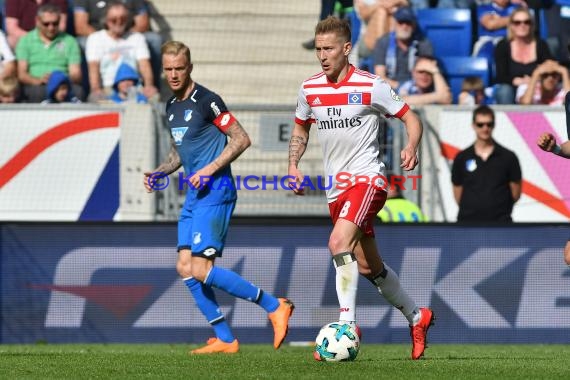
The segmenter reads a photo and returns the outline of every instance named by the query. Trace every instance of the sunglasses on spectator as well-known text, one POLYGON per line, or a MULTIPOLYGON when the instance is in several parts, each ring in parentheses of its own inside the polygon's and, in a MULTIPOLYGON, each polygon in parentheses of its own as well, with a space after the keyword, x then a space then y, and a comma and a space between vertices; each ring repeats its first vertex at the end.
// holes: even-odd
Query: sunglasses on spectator
POLYGON ((547 72, 549 73, 544 73, 540 76, 543 78, 546 78, 551 76, 554 77, 558 77, 559 75, 559 73, 557 72, 547 72))
POLYGON ((490 121, 492 122, 475 122, 476 127, 481 128, 485 126, 488 126, 489 128, 493 128, 495 125, 494 121, 490 121))
POLYGON ((127 17, 113 17, 108 19, 109 22, 114 24, 121 23, 126 23, 127 21, 127 17))
POLYGON ((522 24, 526 25, 530 25, 531 24, 531 20, 529 19, 525 19, 527 20, 513 20, 512 23, 513 25, 518 26, 522 24))
POLYGON ((429 71, 423 70, 417 70, 415 71, 419 74, 427 74, 431 75, 433 74, 429 71))
POLYGON ((56 27, 59 25, 59 20, 51 22, 47 21, 49 22, 43 22, 42 20, 41 24, 45 27, 53 26, 56 27))

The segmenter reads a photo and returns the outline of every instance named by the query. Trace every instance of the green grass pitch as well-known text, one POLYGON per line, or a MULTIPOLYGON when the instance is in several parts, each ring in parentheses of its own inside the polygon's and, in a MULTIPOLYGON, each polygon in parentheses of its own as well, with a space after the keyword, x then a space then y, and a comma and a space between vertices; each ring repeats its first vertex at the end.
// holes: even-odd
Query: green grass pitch
POLYGON ((221 379, 439 379, 569 379, 570 367, 570 346, 564 345, 451 345, 435 344, 429 347, 423 360, 415 361, 409 360, 410 346, 393 344, 382 345, 364 344, 355 362, 325 363, 315 361, 312 357, 312 348, 285 346, 275 352, 270 345, 241 345, 239 354, 230 355, 188 356, 188 350, 197 346, 183 345, 151 344, 130 345, 122 344, 80 344, 74 345, 39 344, 35 345, 0 345, 0 378, 7 379, 221 379))

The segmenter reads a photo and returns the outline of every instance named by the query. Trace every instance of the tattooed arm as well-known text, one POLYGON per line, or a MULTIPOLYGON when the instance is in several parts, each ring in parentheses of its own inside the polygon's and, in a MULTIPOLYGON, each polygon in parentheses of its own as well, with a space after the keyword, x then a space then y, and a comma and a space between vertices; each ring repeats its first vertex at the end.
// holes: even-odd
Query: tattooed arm
POLYGON ((166 176, 176 171, 182 165, 181 160, 179 156, 173 139, 171 139, 171 147, 166 159, 163 163, 162 163, 155 169, 151 172, 144 172, 144 185, 147 192, 150 193, 155 189, 155 183, 165 176, 166 176), (157 174, 162 173, 164 174, 157 174))
POLYGON ((295 124, 290 140, 289 147, 289 167, 293 166, 297 167, 300 160, 306 149, 309 137, 309 128, 298 124, 295 124))
POLYGON ((169 152, 165 161, 158 166, 155 170, 155 172, 162 172, 168 175, 174 172, 181 167, 182 163, 177 151, 176 146, 173 139, 171 139, 171 147, 169 152))
POLYGON ((211 174, 228 165, 236 159, 251 145, 251 141, 247 133, 243 128, 238 121, 235 121, 228 129, 226 134, 231 138, 229 142, 221 153, 212 163, 206 166, 212 166, 211 174))
POLYGON ((230 139, 230 140, 219 156, 215 158, 212 162, 196 172, 190 179, 190 183, 197 188, 200 188, 204 186, 210 177, 220 169, 227 166, 236 159, 251 145, 251 141, 247 133, 236 119, 228 128, 226 132, 230 139))
POLYGON ((298 164, 306 149, 309 137, 310 123, 304 126, 296 123, 293 130, 289 145, 289 158, 288 175, 295 179, 289 181, 289 187, 298 195, 304 195, 304 192, 302 188, 298 186, 303 182, 303 176, 301 172, 298 168, 298 164))

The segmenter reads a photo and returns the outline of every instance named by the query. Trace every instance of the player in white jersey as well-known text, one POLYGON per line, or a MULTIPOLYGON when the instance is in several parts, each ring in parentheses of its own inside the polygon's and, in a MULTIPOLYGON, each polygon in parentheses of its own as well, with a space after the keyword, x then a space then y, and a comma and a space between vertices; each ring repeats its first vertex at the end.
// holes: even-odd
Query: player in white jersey
POLYGON ((381 117, 397 117, 404 123, 408 134, 408 142, 401 154, 403 170, 413 170, 418 163, 417 152, 421 138, 422 126, 418 118, 385 82, 378 77, 362 71, 349 64, 348 58, 351 48, 350 28, 347 22, 334 17, 329 17, 318 23, 315 32, 316 54, 323 72, 304 81, 299 93, 294 127, 289 147, 289 176, 296 179, 289 184, 296 194, 303 195, 303 175, 299 169, 298 164, 306 148, 311 124, 316 123, 324 157, 325 174, 334 178, 333 185, 327 192, 330 213, 334 226, 328 244, 336 271, 336 288, 340 309, 340 321, 356 325, 356 293, 359 273, 374 284, 387 301, 399 309, 409 322, 413 342, 412 359, 419 359, 424 354, 427 332, 434 319, 433 312, 428 308, 418 308, 401 286, 397 274, 382 261, 374 237, 373 220, 387 198, 384 165, 379 158, 380 152, 378 139, 379 125, 381 117))

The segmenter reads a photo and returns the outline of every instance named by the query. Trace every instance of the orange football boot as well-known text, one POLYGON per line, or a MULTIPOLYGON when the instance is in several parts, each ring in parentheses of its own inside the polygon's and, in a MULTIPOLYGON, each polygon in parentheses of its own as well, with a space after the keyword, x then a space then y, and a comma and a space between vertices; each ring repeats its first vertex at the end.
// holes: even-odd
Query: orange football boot
POLYGON ((294 304, 286 298, 279 298, 279 307, 273 312, 268 314, 268 318, 269 318, 273 326, 274 332, 274 341, 273 345, 275 349, 279 348, 284 340, 288 332, 288 322, 293 312, 294 308, 294 304))
POLYGON ((224 353, 231 354, 239 352, 239 344, 237 339, 230 343, 223 342, 223 341, 217 338, 209 338, 206 345, 200 348, 190 351, 190 354, 205 354, 224 353))
POLYGON ((434 323, 435 317, 431 309, 427 308, 420 308, 421 314, 421 318, 419 322, 415 325, 410 327, 410 334, 412 338, 412 343, 413 343, 411 356, 413 360, 419 359, 424 355, 424 351, 427 346, 427 334, 428 330, 434 323))

